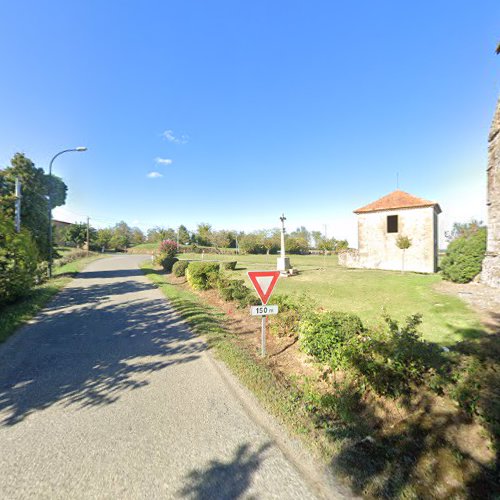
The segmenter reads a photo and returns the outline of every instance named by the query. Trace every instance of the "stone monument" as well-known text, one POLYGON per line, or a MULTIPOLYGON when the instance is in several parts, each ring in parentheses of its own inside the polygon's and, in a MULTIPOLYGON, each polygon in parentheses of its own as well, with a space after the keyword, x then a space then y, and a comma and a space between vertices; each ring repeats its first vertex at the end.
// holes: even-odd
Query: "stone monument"
POLYGON ((488 233, 487 248, 481 276, 481 281, 489 286, 500 288, 500 100, 499 98, 493 121, 490 131, 488 143, 487 187, 488 227, 488 233))
POLYGON ((281 234, 281 246, 280 257, 277 258, 277 270, 283 272, 281 273, 287 274, 290 269, 290 260, 285 255, 285 229, 284 222, 286 218, 283 213, 280 219, 282 227, 281 234))

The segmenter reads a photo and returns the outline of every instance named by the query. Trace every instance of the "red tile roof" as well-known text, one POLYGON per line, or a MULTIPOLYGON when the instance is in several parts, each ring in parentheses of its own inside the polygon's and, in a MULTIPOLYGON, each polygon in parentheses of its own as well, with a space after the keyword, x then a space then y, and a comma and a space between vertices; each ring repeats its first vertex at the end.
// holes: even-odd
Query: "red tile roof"
POLYGON ((439 214, 441 210, 438 203, 420 198, 399 190, 397 190, 369 204, 354 211, 355 214, 363 213, 397 209, 429 207, 436 206, 439 214))

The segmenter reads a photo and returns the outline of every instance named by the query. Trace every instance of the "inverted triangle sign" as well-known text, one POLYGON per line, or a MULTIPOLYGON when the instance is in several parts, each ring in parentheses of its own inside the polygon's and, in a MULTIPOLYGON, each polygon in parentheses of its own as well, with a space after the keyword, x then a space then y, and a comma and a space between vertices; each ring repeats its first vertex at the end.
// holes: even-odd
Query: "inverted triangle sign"
POLYGON ((280 275, 280 271, 250 271, 247 273, 253 285, 263 304, 266 305, 269 298, 280 275))

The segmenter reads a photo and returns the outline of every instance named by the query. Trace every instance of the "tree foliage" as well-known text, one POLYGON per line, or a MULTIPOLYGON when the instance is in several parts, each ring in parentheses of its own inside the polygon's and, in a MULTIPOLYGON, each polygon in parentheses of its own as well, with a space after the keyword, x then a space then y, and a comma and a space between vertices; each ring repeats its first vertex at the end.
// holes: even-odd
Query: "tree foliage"
POLYGON ((49 233, 48 201, 49 189, 52 195, 52 208, 63 205, 66 199, 67 186, 59 177, 53 176, 51 183, 49 176, 44 173, 43 169, 35 167, 34 163, 22 153, 16 153, 11 161, 11 165, 0 172, 0 205, 7 216, 13 216, 14 206, 14 189, 16 176, 20 179, 22 186, 22 197, 21 226, 25 229, 29 230, 38 250, 39 259, 45 260, 48 258, 49 248, 48 231, 49 233))
POLYGON ((22 296, 27 294, 35 283, 37 266, 37 248, 28 230, 24 229, 19 233, 16 232, 12 221, 0 210, 0 306, 13 301, 22 296))
POLYGON ((480 273, 486 249, 487 232, 485 227, 481 227, 471 233, 462 235, 456 238, 449 244, 445 255, 442 260, 441 265, 442 274, 445 279, 455 282, 462 283, 467 283, 480 273))

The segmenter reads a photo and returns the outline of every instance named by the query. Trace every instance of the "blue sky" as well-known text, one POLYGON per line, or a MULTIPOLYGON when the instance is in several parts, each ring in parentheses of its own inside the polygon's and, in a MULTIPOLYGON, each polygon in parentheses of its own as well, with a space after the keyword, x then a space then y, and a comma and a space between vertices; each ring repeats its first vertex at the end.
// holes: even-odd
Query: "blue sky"
POLYGON ((5 166, 16 151, 23 151, 39 166, 46 167, 52 155, 61 149, 85 144, 90 151, 60 156, 54 169, 69 185, 68 203, 55 216, 72 222, 89 215, 97 227, 123 219, 144 229, 154 225, 195 227, 198 222, 209 222, 216 228, 252 229, 278 226, 281 212, 286 212, 289 230, 301 225, 322 230, 326 223, 329 234, 356 242, 356 220, 351 211, 394 190, 398 173, 402 190, 441 203, 443 230, 454 221, 486 216, 485 203, 487 134, 500 88, 500 57, 493 54, 500 37, 500 1, 343 2, 331 1, 129 1, 43 2, 0 2, 0 165, 5 166))

